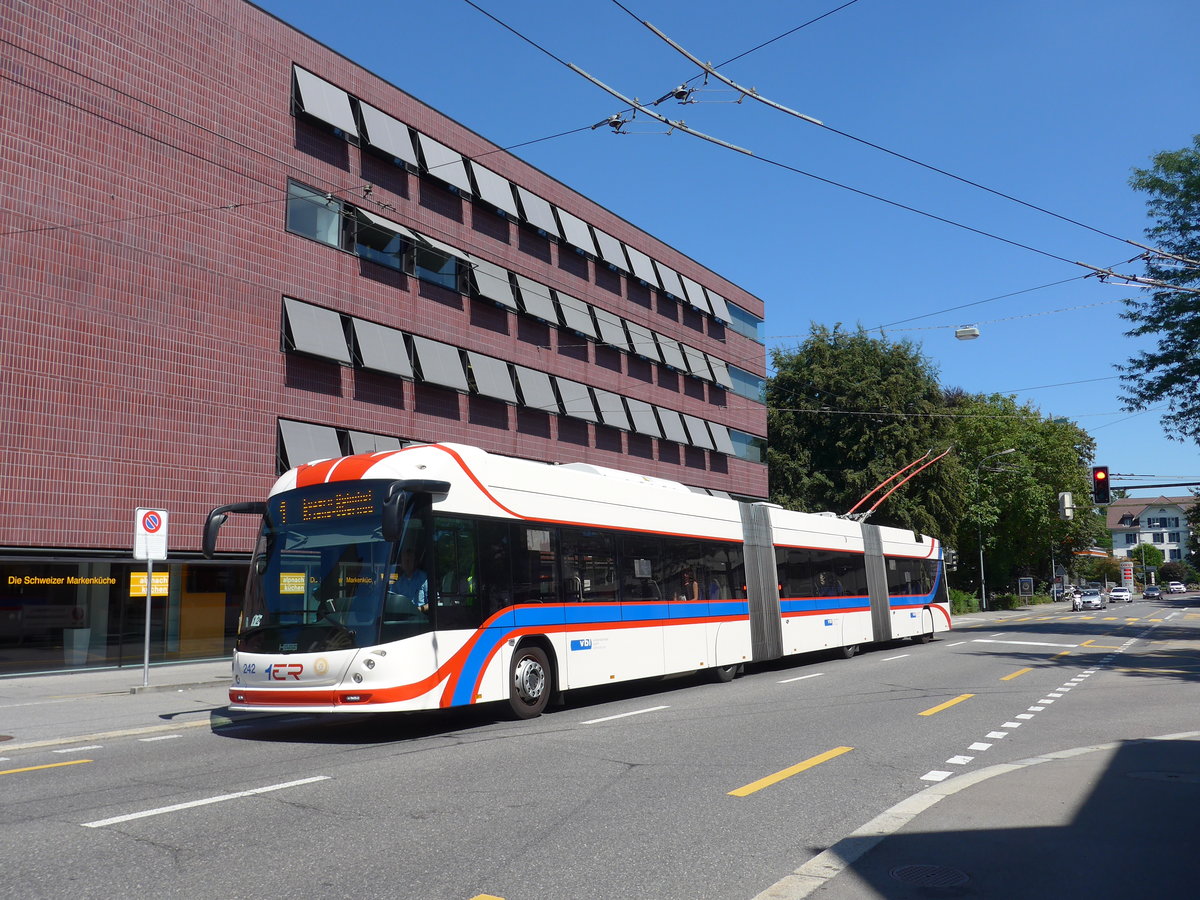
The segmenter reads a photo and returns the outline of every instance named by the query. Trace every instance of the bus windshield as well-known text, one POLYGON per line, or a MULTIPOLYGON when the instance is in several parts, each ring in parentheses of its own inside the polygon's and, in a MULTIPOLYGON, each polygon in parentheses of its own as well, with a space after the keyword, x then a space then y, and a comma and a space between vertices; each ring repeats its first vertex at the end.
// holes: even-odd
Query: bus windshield
POLYGON ((390 481, 365 481, 348 485, 328 484, 289 491, 270 498, 252 563, 239 630, 238 650, 257 653, 321 652, 370 646, 379 642, 382 623, 388 623, 393 634, 400 625, 406 635, 430 630, 422 571, 415 570, 415 561, 423 558, 425 528, 411 497, 401 496, 403 528, 399 542, 386 541, 382 534, 382 508, 390 481))

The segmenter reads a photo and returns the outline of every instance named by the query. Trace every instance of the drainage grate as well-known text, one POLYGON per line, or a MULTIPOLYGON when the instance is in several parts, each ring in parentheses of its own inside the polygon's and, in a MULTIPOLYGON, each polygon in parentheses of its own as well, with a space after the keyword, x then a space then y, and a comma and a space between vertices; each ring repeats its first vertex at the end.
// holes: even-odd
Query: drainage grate
POLYGON ((907 884, 924 887, 956 887, 966 884, 969 880, 969 875, 959 870, 943 866, 914 864, 896 867, 890 873, 892 877, 907 884))

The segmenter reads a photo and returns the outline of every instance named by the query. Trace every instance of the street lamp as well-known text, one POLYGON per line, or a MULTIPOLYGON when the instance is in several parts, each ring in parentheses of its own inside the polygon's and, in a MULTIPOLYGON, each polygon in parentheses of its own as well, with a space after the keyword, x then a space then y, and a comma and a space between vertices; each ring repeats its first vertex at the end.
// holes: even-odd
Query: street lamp
MULTIPOLYGON (((982 540, 982 522, 981 517, 977 522, 977 529, 979 549, 980 587, 981 610, 987 611, 986 582, 984 564, 984 552, 982 540)), ((976 490, 978 491, 981 472, 984 464, 994 458, 1015 452, 1015 448, 1009 448, 985 457, 977 464, 976 475, 976 490)))

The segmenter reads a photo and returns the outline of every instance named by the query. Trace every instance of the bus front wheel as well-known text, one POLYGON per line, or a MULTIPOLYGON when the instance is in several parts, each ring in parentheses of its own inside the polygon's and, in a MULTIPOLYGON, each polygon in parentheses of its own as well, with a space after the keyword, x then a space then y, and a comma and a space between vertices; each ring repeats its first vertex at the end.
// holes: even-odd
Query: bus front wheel
POLYGON ((717 683, 727 683, 733 680, 737 673, 740 664, 733 664, 726 666, 715 666, 710 670, 711 676, 717 683))
POLYGON ((852 644, 850 645, 844 645, 839 648, 842 658, 849 659, 856 655, 860 649, 860 645, 856 644, 852 644))
POLYGON ((514 655, 510 667, 510 706, 515 716, 522 719, 538 717, 547 706, 551 691, 551 667, 545 651, 536 645, 529 645, 518 649, 514 655))

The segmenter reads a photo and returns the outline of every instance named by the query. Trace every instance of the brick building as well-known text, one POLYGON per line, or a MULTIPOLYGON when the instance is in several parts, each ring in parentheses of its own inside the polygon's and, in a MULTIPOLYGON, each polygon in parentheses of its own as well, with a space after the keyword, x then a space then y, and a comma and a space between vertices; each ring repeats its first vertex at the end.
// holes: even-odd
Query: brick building
POLYGON ((0 278, 4 295, 0 354, 5 475, 0 490, 0 673, 140 662, 145 619, 130 552, 136 506, 169 510, 169 578, 151 616, 154 659, 203 658, 227 653, 252 530, 236 521, 221 534, 228 558, 208 563, 198 556, 203 518, 217 504, 262 497, 278 472, 309 459, 444 439, 548 463, 582 461, 683 482, 693 489, 757 498, 766 496, 763 303, 709 269, 253 5, 237 0, 138 0, 98 5, 80 0, 5 1, 0 22, 3 128, 0 278))

